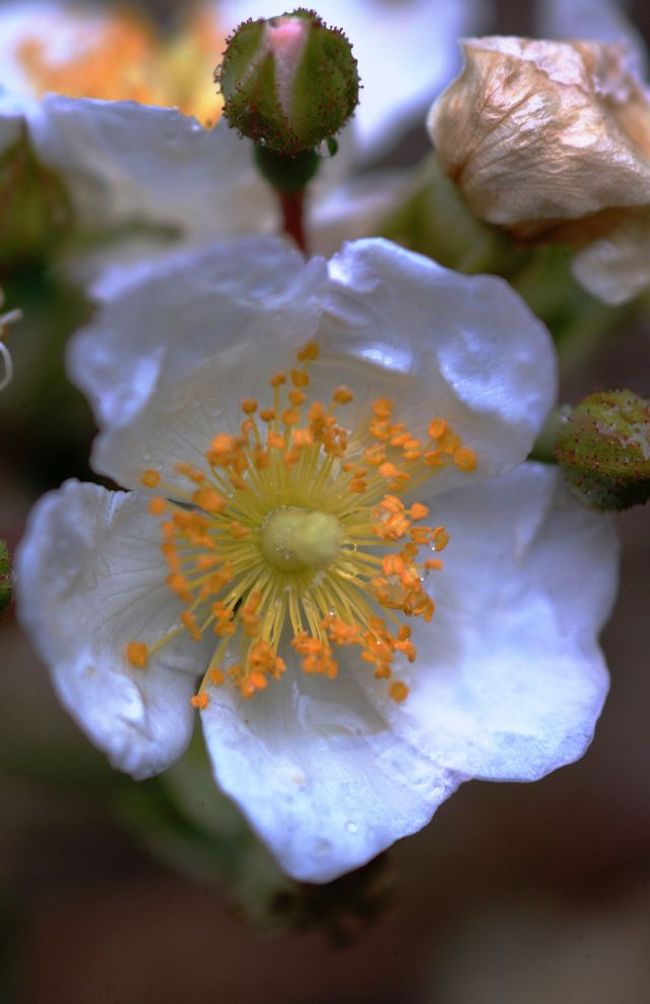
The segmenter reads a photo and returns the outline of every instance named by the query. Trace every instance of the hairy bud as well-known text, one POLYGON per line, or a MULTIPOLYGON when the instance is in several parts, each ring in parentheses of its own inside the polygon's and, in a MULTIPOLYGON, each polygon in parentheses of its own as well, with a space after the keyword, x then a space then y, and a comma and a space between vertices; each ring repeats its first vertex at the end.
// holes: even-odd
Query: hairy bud
POLYGON ((568 481, 588 505, 604 511, 619 511, 646 502, 650 495, 650 401, 642 399, 629 390, 595 393, 584 399, 573 411, 560 432, 556 447, 556 457, 568 481))
POLYGON ((229 39, 222 63, 215 75, 224 99, 224 115, 230 124, 256 143, 284 156, 293 157, 333 137, 352 115, 358 102, 359 79, 350 44, 341 30, 328 27, 314 12, 300 8, 292 13, 269 19, 250 20, 240 25, 229 39))

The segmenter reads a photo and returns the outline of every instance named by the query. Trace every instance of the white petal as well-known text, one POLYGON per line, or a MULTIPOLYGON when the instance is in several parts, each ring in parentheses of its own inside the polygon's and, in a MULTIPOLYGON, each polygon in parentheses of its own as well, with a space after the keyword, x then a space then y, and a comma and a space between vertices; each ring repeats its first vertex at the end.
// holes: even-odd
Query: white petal
POLYGON ((59 490, 43 497, 34 509, 16 559, 17 589, 20 617, 52 675, 60 700, 96 745, 106 752, 114 765, 140 779, 162 771, 183 753, 192 732, 193 714, 189 701, 197 675, 208 664, 203 642, 193 643, 184 632, 153 656, 146 670, 130 668, 123 655, 126 643, 135 640, 151 644, 176 623, 181 605, 165 585, 167 571, 160 552, 158 522, 147 515, 145 497, 109 492, 99 486, 69 481, 59 490))
POLYGON ((617 580, 617 543, 612 519, 586 510, 564 490, 557 470, 527 463, 506 477, 481 485, 480 489, 452 492, 435 500, 435 517, 449 529, 451 540, 445 554, 445 566, 431 588, 438 607, 430 625, 413 632, 419 659, 405 676, 412 691, 402 706, 391 710, 391 726, 402 737, 445 768, 483 779, 533 780, 581 756, 591 739, 608 687, 608 675, 596 638, 613 604, 617 580))
POLYGON ((455 790, 462 779, 434 764, 392 732, 379 711, 374 711, 352 676, 329 682, 289 671, 285 678, 249 700, 238 697, 231 687, 211 688, 208 708, 201 713, 205 736, 217 783, 235 801, 286 872, 301 881, 326 882, 367 862, 397 839, 422 828, 438 805, 455 790))
MULTIPOLYGON (((424 256, 412 254, 384 240, 368 239, 347 244, 330 262, 331 288, 323 342, 333 348, 347 345, 349 354, 373 361, 392 373, 393 391, 389 394, 401 405, 400 416, 411 425, 438 414, 448 420, 466 444, 476 450, 481 473, 494 475, 512 466, 526 457, 555 398, 556 380, 555 357, 549 333, 507 283, 493 276, 468 276, 443 268, 424 256)), ((446 487, 466 477, 451 470, 436 482, 446 487)))
MULTIPOLYGON (((329 24, 343 29, 352 45, 363 87, 353 121, 358 132, 362 148, 369 154, 379 154, 401 133, 405 132, 460 68, 460 55, 457 41, 460 36, 479 31, 491 12, 491 5, 485 0, 404 0, 398 3, 381 0, 358 0, 354 4, 342 0, 320 0, 317 13, 329 24)), ((249 0, 224 0, 225 18, 233 23, 246 17, 269 17, 269 7, 249 0)))
MULTIPOLYGON (((137 484, 142 467, 162 466, 169 470, 180 460, 199 462, 216 431, 237 432, 240 422, 239 403, 244 396, 266 401, 270 373, 291 365, 293 353, 307 338, 318 337, 323 355, 313 373, 312 393, 329 395, 336 384, 349 383, 358 397, 348 416, 350 425, 378 394, 393 398, 400 418, 418 433, 435 414, 446 418, 479 459, 479 474, 490 476, 514 465, 527 455, 555 395, 555 363, 551 340, 546 330, 505 282, 492 277, 466 277, 382 240, 370 239, 350 244, 329 263, 330 283, 325 282, 324 263, 316 258, 306 263, 283 242, 269 238, 220 244, 199 253, 182 254, 166 265, 141 267, 137 281, 120 286, 90 326, 76 338, 70 350, 71 375, 92 398, 102 431, 95 448, 93 466, 127 486, 137 484)), ((439 490, 467 481, 465 474, 451 467, 435 479, 439 490)))
POLYGON ((245 232, 262 232, 273 228, 275 221, 275 208, 269 188, 261 183, 251 159, 251 147, 222 121, 212 130, 203 129, 194 119, 175 110, 126 102, 110 102, 48 95, 39 104, 29 122, 31 140, 42 162, 60 172, 70 191, 76 211, 86 227, 104 227, 137 222, 176 228, 191 239, 245 232))
POLYGON ((342 651, 340 676, 333 682, 300 675, 290 653, 284 653, 290 666, 284 678, 247 702, 225 688, 213 688, 202 720, 217 782, 239 805, 285 869, 296 878, 324 882, 364 862, 399 838, 423 826, 443 800, 468 777, 505 780, 532 780, 579 757, 589 742, 607 690, 607 673, 595 638, 611 607, 616 585, 616 543, 611 519, 585 511, 562 488, 556 471, 532 464, 476 490, 450 492, 432 503, 453 534, 435 593, 439 606, 432 623, 414 633, 420 654, 414 667, 397 671, 412 686, 408 700, 398 707, 386 697, 386 682, 373 680, 370 668, 342 651))
POLYGON ((295 349, 315 333, 320 313, 315 292, 325 281, 324 263, 317 258, 306 264, 302 256, 279 238, 243 238, 214 246, 205 252, 182 255, 166 266, 142 266, 139 281, 119 289, 117 301, 105 304, 92 324, 76 338, 70 349, 70 374, 89 394, 105 431, 97 440, 93 460, 94 466, 125 485, 137 485, 143 466, 173 467, 176 461, 202 462, 205 449, 217 431, 238 431, 240 399, 266 393, 271 372, 291 362, 295 349))
MULTIPOLYGON (((266 303, 273 314, 290 309, 296 292, 291 275, 305 271, 303 256, 279 238, 244 237, 198 249, 178 251, 166 261, 145 262, 115 271, 103 291, 106 301, 90 325, 78 332, 70 346, 68 361, 71 376, 89 396, 100 424, 109 426, 123 424, 145 405, 168 360, 183 373, 191 373, 209 353, 235 341, 253 321, 260 322, 260 312, 266 303)), ((311 282, 313 267, 306 278, 311 282)))
POLYGON ((629 219, 616 226, 608 236, 594 240, 576 253, 572 261, 572 270, 576 278, 587 290, 607 304, 614 305, 625 303, 650 287, 650 214, 646 212, 635 219, 629 219))

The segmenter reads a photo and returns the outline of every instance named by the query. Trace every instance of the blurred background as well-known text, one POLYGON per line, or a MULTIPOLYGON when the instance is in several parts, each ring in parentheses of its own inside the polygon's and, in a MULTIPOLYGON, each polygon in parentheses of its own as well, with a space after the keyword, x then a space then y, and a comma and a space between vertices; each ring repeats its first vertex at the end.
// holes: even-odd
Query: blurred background
MULTIPOLYGON (((20 1004, 170 1004, 221 1001, 225 1004, 512 1004, 647 1004, 650 1000, 650 693, 648 624, 650 551, 647 511, 637 508, 619 517, 623 546, 620 598, 603 638, 612 676, 612 689, 592 746, 583 760, 533 785, 469 783, 441 807, 430 826, 397 846, 367 869, 321 890, 283 880, 209 784, 183 787, 183 764, 166 779, 137 785, 112 771, 58 705, 43 668, 9 612, 0 623, 0 789, 3 807, 0 835, 0 1000, 20 1004)), ((0 536, 14 549, 33 500, 68 477, 94 478, 87 461, 94 430, 88 405, 64 375, 63 353, 67 338, 90 313, 89 303, 43 259, 2 274, 7 309, 20 305, 25 317, 9 336, 16 378, 0 398, 0 536)), ((617 330, 598 344, 588 364, 566 376, 560 399, 573 401, 597 388, 626 387, 649 396, 650 325, 646 308, 622 314, 617 330)), ((534 4, 495 2, 492 32, 524 34, 532 30, 534 4)), ((421 126, 399 144, 391 160, 415 161, 426 148, 421 126)), ((627 8, 639 29, 650 38, 650 6, 640 1, 627 8)), ((161 19, 181 5, 157 1, 147 8, 161 19)))

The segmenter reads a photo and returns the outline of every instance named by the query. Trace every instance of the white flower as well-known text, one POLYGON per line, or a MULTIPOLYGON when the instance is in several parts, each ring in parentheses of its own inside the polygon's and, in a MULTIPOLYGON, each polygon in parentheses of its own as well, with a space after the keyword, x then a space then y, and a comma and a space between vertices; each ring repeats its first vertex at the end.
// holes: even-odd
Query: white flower
POLYGON ((468 778, 532 780, 580 756, 590 740, 608 685, 596 635, 614 598, 616 547, 610 522, 577 507, 549 467, 523 463, 555 395, 554 357, 548 334, 511 289, 496 277, 462 277, 380 239, 351 243, 329 262, 302 257, 274 238, 248 238, 215 247, 135 277, 72 344, 71 372, 93 400, 101 431, 94 451, 93 466, 132 490, 126 495, 71 481, 38 503, 17 557, 20 616, 48 666, 63 704, 115 765, 141 779, 164 769, 184 751, 199 707, 216 782, 235 800, 286 871, 301 880, 325 881, 362 864, 397 839, 422 828, 442 801, 468 778), (438 554, 450 538, 443 569, 438 554))

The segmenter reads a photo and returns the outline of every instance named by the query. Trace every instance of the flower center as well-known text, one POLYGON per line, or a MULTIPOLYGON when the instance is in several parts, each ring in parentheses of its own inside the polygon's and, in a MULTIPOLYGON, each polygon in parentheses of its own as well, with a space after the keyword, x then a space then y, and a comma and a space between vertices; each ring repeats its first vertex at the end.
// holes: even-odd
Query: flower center
POLYGON ((297 353, 295 369, 270 378, 271 400, 265 408, 252 398, 241 401, 243 417, 238 434, 218 432, 209 444, 201 468, 180 460, 174 470, 189 486, 186 491, 165 480, 162 471, 149 468, 142 473, 143 486, 163 492, 150 498, 149 511, 161 520, 162 552, 169 571, 167 585, 185 605, 178 622, 151 645, 133 639, 124 652, 129 665, 144 669, 153 654, 183 630, 198 642, 208 632, 216 636, 214 651, 199 693, 191 699, 197 708, 208 704, 208 687, 231 682, 248 698, 282 675, 287 667, 278 650, 297 652, 304 672, 334 677, 339 673, 336 650, 349 645, 360 649, 360 664, 372 667, 376 678, 389 680, 389 695, 398 702, 408 695, 408 685, 396 678, 402 664, 415 662, 417 654, 406 619, 431 620, 435 606, 425 587, 428 576, 443 566, 431 553, 443 550, 449 540, 445 527, 422 525, 429 513, 427 505, 404 498, 449 464, 468 474, 476 468, 476 457, 440 416, 431 418, 424 434, 418 436, 394 418, 394 405, 388 398, 377 398, 352 430, 339 423, 336 412, 355 397, 348 387, 335 387, 330 402, 308 401, 309 367, 319 357, 318 345, 310 341, 297 353))
POLYGON ((278 570, 290 572, 324 568, 331 564, 338 555, 343 536, 343 531, 336 517, 330 513, 308 510, 296 507, 287 507, 273 511, 261 529, 260 549, 267 562, 278 570))
POLYGON ((107 15, 99 27, 95 24, 88 26, 71 22, 67 27, 78 32, 71 46, 75 54, 65 61, 50 52, 46 42, 36 37, 23 37, 17 49, 17 56, 37 93, 55 92, 71 97, 84 97, 108 100, 132 100, 138 103, 178 108, 183 114, 192 115, 209 128, 221 117, 222 100, 211 85, 215 63, 223 47, 224 39, 207 10, 196 10, 187 16, 177 33, 162 37, 153 24, 140 13, 122 8, 107 15))

